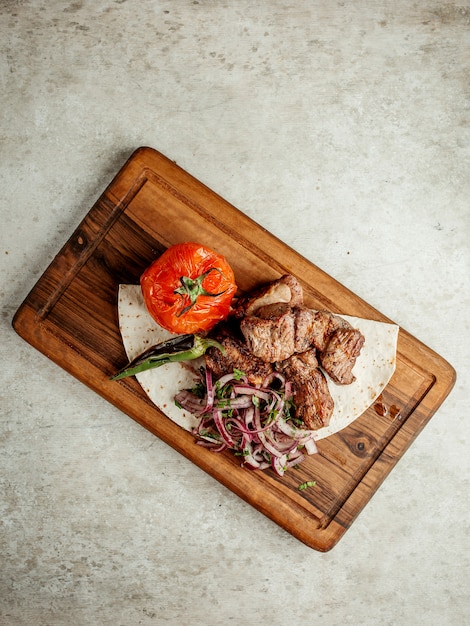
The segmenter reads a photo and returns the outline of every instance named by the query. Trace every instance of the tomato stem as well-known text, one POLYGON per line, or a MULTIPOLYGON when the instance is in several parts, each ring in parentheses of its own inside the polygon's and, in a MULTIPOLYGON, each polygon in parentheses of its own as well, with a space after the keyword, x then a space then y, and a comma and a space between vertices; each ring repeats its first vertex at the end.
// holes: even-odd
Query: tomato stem
POLYGON ((183 307, 181 311, 176 315, 179 317, 189 311, 196 303, 198 297, 202 295, 205 296, 216 297, 221 295, 228 290, 224 290, 218 293, 213 293, 206 291, 202 285, 204 280, 211 272, 216 271, 223 275, 220 269, 214 267, 208 270, 196 278, 193 279, 187 276, 181 276, 180 279, 181 287, 174 290, 174 293, 181 295, 184 303, 185 297, 189 298, 190 302, 187 306, 183 307))

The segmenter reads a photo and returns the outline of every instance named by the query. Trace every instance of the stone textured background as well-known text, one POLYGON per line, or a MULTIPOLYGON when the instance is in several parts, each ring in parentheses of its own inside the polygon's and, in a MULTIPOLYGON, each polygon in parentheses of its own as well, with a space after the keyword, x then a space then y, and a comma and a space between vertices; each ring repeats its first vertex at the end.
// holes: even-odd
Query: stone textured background
POLYGON ((8 626, 125 625, 313 624, 379 626, 465 624, 469 614, 469 427, 468 412, 470 272, 469 135, 470 6, 468 2, 363 0, 355 3, 315 0, 249 2, 245 0, 81 0, 0 0, 0 293, 2 313, 0 335, 0 623, 8 626), (455 389, 338 545, 325 555, 306 548, 172 450, 24 343, 11 329, 11 317, 32 286, 131 152, 142 144, 158 149, 450 361, 458 372, 455 389))

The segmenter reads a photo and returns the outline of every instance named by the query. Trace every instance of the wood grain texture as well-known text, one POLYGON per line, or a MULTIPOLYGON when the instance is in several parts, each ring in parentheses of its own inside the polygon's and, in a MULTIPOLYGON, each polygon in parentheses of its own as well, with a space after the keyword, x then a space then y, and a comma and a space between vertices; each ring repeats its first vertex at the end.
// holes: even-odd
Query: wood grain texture
POLYGON ((272 472, 254 472, 241 468, 236 457, 229 452, 217 455, 195 445, 193 437, 173 423, 150 402, 134 378, 112 383, 108 378, 126 362, 117 318, 117 292, 120 283, 137 283, 142 272, 165 248, 176 243, 193 240, 207 245, 224 254, 233 268, 241 290, 246 290, 288 272, 296 276, 304 287, 306 305, 380 321, 391 321, 158 152, 149 148, 140 148, 131 157, 92 208, 26 298, 15 315, 13 325, 17 333, 33 346, 196 464, 308 546, 326 552, 337 543, 451 390, 455 380, 455 371, 444 359, 403 329, 399 334, 396 372, 378 400, 355 422, 339 433, 319 442, 319 452, 281 479, 272 472), (316 480, 316 487, 298 491, 298 485, 307 480, 316 480))

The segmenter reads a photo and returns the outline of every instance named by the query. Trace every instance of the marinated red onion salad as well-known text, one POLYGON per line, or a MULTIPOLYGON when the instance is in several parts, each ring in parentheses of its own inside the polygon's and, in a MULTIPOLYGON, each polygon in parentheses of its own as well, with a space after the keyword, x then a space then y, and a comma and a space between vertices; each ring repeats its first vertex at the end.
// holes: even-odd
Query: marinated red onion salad
POLYGON ((192 389, 179 392, 175 397, 176 404, 201 419, 194 431, 198 444, 217 452, 228 449, 243 457, 243 464, 252 469, 265 469, 272 467, 278 475, 283 476, 287 469, 301 463, 306 456, 317 452, 313 431, 303 428, 303 423, 294 418, 292 384, 280 373, 274 372, 267 377, 260 386, 250 385, 244 373, 236 370, 214 381, 211 371, 206 368, 202 371, 202 379, 192 389))

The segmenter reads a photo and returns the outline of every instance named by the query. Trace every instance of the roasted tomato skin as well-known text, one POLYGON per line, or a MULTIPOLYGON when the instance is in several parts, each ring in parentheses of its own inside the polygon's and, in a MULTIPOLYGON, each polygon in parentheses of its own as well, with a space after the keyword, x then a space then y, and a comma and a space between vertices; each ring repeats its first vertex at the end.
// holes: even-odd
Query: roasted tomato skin
POLYGON ((170 332, 180 334, 198 333, 210 330, 218 322, 226 318, 230 310, 232 300, 237 290, 233 271, 223 256, 201 244, 189 242, 174 245, 169 248, 145 270, 140 279, 141 288, 147 309, 157 323, 170 332))

